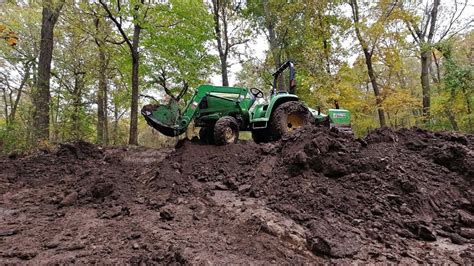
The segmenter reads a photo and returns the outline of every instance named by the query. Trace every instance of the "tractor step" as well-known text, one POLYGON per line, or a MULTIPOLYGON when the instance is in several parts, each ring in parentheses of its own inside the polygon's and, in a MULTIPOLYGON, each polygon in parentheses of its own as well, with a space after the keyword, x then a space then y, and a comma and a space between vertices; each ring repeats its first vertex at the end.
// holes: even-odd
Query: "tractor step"
POLYGON ((252 124, 252 129, 263 129, 267 128, 268 124, 268 122, 266 121, 257 121, 253 123, 252 124))

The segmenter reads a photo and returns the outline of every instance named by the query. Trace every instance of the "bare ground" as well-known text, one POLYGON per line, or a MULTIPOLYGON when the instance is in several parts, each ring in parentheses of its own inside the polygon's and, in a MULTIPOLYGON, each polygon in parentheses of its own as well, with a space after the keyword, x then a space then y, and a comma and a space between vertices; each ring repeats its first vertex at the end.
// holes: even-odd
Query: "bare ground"
POLYGON ((473 212, 474 136, 451 133, 434 133, 416 129, 391 130, 387 129, 376 130, 364 139, 354 139, 350 136, 318 128, 306 127, 275 143, 258 145, 252 142, 243 142, 223 147, 202 145, 191 141, 183 141, 174 150, 157 150, 141 148, 103 148, 84 142, 63 144, 55 150, 26 156, 0 157, 0 261, 4 263, 154 263, 205 264, 244 263, 262 264, 275 263, 345 263, 349 262, 446 263, 471 264, 474 258, 474 217, 473 212))

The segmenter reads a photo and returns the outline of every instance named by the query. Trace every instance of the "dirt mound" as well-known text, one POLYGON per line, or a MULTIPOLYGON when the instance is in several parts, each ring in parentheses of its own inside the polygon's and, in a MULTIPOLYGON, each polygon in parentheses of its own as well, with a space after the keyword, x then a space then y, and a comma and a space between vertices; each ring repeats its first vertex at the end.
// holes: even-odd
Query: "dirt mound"
MULTIPOLYGON (((199 192, 193 182, 197 181, 206 185, 208 190, 232 190, 243 196, 263 199, 271 209, 290 218, 306 228, 306 245, 317 255, 322 255, 338 259, 347 258, 365 261, 390 259, 397 262, 409 258, 422 262, 428 253, 419 250, 429 242, 436 243, 446 241, 458 244, 463 243, 472 251, 472 241, 464 231, 468 230, 459 220, 459 212, 471 214, 473 193, 472 188, 473 154, 472 137, 450 133, 433 133, 417 129, 406 129, 395 131, 385 128, 371 132, 365 139, 355 139, 351 136, 319 128, 307 127, 283 138, 280 142, 262 145, 248 143, 229 146, 224 151, 219 147, 209 147, 186 142, 172 156, 170 165, 163 165, 159 171, 155 189, 169 190, 171 194, 195 193, 199 192), (172 188, 165 186, 172 180, 174 184, 172 188)), ((458 262, 469 258, 464 258, 469 252, 458 252, 458 262)), ((437 258, 447 262, 442 251, 437 258)))
POLYGON ((451 132, 435 133, 416 128, 412 129, 402 129, 397 131, 393 131, 388 128, 383 128, 372 131, 366 138, 366 141, 373 144, 382 142, 391 143, 395 145, 404 145, 406 149, 421 153, 423 157, 428 159, 451 170, 459 173, 471 178, 474 176, 474 156, 473 152, 474 144, 474 135, 463 135, 451 132))
POLYGON ((466 264, 473 260, 474 216, 472 183, 474 151, 474 136, 451 133, 435 133, 417 129, 392 130, 384 128, 373 131, 363 140, 345 134, 320 128, 308 127, 293 132, 278 142, 259 145, 252 142, 245 142, 224 146, 202 145, 195 141, 181 141, 175 150, 126 149, 105 149, 83 142, 63 144, 54 152, 14 159, 0 158, 3 170, 0 174, 0 259, 5 262, 28 260, 34 263, 186 263, 344 263, 348 262, 451 263, 466 264))
POLYGON ((98 159, 103 156, 103 152, 101 148, 88 142, 82 141, 74 141, 76 142, 66 143, 60 144, 56 152, 55 152, 57 156, 62 157, 71 157, 74 159, 78 159, 82 160, 88 158, 93 158, 98 159))
POLYGON ((274 165, 271 178, 254 180, 271 200, 269 206, 288 215, 309 229, 309 243, 314 251, 337 258, 346 257, 364 260, 379 257, 399 261, 404 256, 419 252, 405 241, 412 239, 427 241, 436 241, 438 236, 448 236, 456 242, 472 243, 471 240, 459 237, 463 227, 458 218, 458 211, 467 211, 472 205, 471 175, 465 173, 465 169, 473 170, 469 163, 472 159, 472 148, 451 139, 447 140, 445 135, 434 136, 418 130, 393 131, 385 129, 371 133, 365 140, 354 140, 349 137, 316 129, 306 129, 302 134, 282 143, 281 152, 276 154, 279 158, 274 165), (440 161, 447 147, 456 147, 464 152, 440 161), (427 143, 425 150, 412 150, 413 143, 423 143, 427 143), (459 173, 468 175, 463 177, 459 173))

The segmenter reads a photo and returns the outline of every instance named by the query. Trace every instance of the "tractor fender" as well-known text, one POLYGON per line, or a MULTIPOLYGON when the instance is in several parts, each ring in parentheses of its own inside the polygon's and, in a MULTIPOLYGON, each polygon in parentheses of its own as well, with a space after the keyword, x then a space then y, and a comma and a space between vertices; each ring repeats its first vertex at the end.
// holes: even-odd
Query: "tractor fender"
POLYGON ((265 113, 265 117, 267 120, 268 121, 270 119, 271 115, 276 108, 280 105, 286 102, 293 101, 299 101, 299 97, 293 94, 280 94, 282 95, 277 95, 272 98, 269 104, 265 113))

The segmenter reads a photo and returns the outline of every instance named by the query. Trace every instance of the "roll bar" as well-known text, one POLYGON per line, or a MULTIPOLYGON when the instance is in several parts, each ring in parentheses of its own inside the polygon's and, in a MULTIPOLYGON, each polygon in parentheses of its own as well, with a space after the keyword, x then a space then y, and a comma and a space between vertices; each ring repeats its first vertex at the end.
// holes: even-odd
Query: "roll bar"
POLYGON ((279 77, 286 68, 289 68, 289 85, 288 92, 294 95, 296 87, 295 72, 294 63, 291 59, 278 68, 272 75, 273 77, 273 82, 272 95, 277 93, 277 85, 278 79, 279 77))

